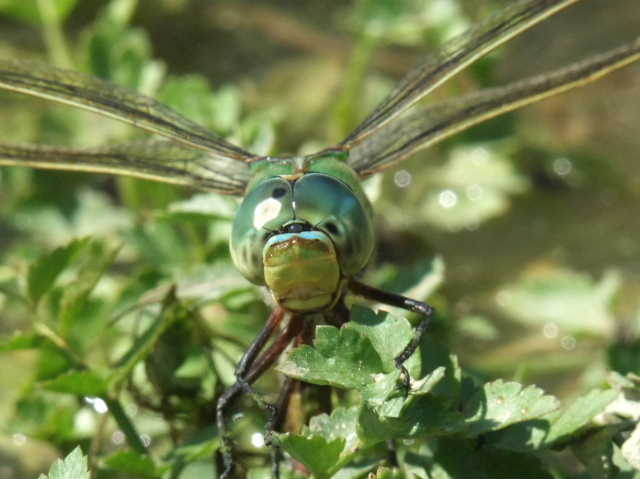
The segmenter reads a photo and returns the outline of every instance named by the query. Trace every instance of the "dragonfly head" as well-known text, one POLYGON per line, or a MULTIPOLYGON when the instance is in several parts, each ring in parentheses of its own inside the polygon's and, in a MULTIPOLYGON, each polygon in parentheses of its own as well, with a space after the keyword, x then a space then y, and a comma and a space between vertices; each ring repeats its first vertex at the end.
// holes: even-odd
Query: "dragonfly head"
POLYGON ((282 164, 275 163, 275 175, 262 175, 261 179, 253 184, 240 207, 233 227, 230 247, 233 260, 242 274, 252 282, 267 286, 280 306, 290 311, 309 312, 330 309, 342 294, 344 279, 356 275, 366 266, 372 254, 374 242, 371 208, 353 172, 342 162, 321 157, 317 162, 309 161, 308 170, 296 175, 282 171, 282 164))

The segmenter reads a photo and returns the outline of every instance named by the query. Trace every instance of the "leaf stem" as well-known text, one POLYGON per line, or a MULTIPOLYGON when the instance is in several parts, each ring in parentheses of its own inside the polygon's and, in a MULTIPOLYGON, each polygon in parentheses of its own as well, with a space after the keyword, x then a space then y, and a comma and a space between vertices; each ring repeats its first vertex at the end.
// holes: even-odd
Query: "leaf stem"
POLYGON ((71 68, 73 65, 61 28, 59 16, 54 3, 52 0, 38 0, 38 9, 40 13, 40 18, 44 28, 43 32, 49 55, 54 64, 63 68, 71 68))
POLYGON ((107 403, 109 410, 125 437, 130 447, 137 452, 142 454, 147 455, 148 451, 129 416, 126 413, 120 401, 116 399, 105 398, 105 402, 107 403))

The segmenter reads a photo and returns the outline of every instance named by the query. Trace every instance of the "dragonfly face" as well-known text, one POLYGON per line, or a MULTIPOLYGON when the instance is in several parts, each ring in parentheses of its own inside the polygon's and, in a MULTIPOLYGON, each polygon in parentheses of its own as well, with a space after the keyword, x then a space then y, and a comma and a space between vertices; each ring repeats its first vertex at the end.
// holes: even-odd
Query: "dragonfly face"
POLYGON ((233 226, 230 247, 232 258, 240 272, 251 281, 268 287, 277 303, 286 310, 297 312, 310 312, 330 309, 341 296, 344 288, 344 279, 358 274, 370 260, 374 245, 374 238, 371 208, 354 172, 337 155, 330 154, 295 159, 265 160, 240 207, 233 226))

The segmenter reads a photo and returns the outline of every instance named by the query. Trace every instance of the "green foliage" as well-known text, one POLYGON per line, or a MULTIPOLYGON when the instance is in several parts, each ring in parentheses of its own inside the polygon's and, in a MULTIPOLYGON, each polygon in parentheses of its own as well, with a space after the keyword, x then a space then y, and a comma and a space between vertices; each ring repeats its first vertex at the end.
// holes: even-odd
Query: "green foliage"
MULTIPOLYGON (((296 347, 255 385, 256 396, 275 402, 283 374, 308 384, 292 403, 288 430, 271 438, 285 453, 283 477, 389 478, 398 477, 640 477, 640 336, 637 288, 624 273, 637 257, 637 244, 621 238, 590 239, 579 214, 576 229, 590 245, 583 261, 564 261, 554 240, 549 246, 531 232, 528 216, 543 208, 544 219, 561 213, 553 199, 580 195, 573 205, 620 190, 631 196, 634 186, 579 182, 599 177, 615 159, 589 152, 599 169, 588 171, 576 160, 573 173, 545 177, 546 168, 528 171, 514 159, 541 154, 549 165, 573 153, 539 140, 514 114, 457 137, 437 151, 443 161, 428 164, 429 152, 406 167, 410 178, 390 172, 385 180, 369 184, 382 225, 378 260, 366 274, 366 282, 434 303, 438 312, 415 354, 405 363, 411 379, 407 392, 394 360, 411 339, 418 318, 395 309, 390 313, 353 303, 350 321, 340 328, 316 324, 314 343, 296 347), (482 224, 496 249, 473 264, 484 237, 473 233, 482 224), (618 249, 632 252, 627 264, 609 259, 618 249), (461 243, 447 254, 447 267, 431 253, 461 243), (517 216, 518 223, 501 227, 501 221, 517 216), (604 249, 604 267, 596 261, 604 249)), ((237 200, 187 192, 139 181, 4 168, 0 172, 0 352, 4 370, 0 382, 0 474, 17 477, 64 478, 102 477, 199 478, 217 475, 212 459, 222 442, 213 421, 216 398, 234 381, 233 368, 270 313, 261 292, 243 280, 230 264, 227 242, 237 200)), ((232 20, 207 46, 201 74, 167 75, 188 68, 187 52, 174 53, 170 67, 154 57, 155 44, 177 42, 173 29, 197 30, 203 11, 190 16, 189 2, 116 0, 96 2, 55 1, 47 18, 34 2, 0 0, 0 15, 24 36, 0 35, 2 54, 43 56, 39 50, 24 52, 20 39, 42 28, 52 62, 67 59, 75 68, 153 95, 194 120, 259 154, 306 149, 346 130, 389 90, 399 51, 423 57, 426 42, 439 42, 475 20, 467 1, 370 0, 341 6, 328 18, 326 4, 300 18, 317 19, 351 34, 358 46, 340 84, 319 82, 335 68, 312 56, 313 75, 279 51, 272 71, 256 73, 270 57, 260 35, 241 51, 257 52, 226 81, 233 43, 247 33, 231 14, 207 16, 206 29, 212 31, 211 18, 232 20), (301 83, 315 80, 313 95, 304 87, 305 97, 333 98, 303 119, 289 119, 289 112, 309 107, 289 104, 301 85, 281 85, 271 98, 255 98, 283 75, 284 67, 301 83), (287 136, 303 120, 312 126, 302 146, 287 136), (68 20, 67 42, 54 41, 56 28, 68 20), (364 67, 370 63, 382 71, 369 76, 364 67), (149 37, 159 27, 164 34, 149 37)), ((33 141, 87 146, 136 140, 142 133, 114 122, 2 93, 1 118, 6 142, 33 141)), ((270 449, 263 445, 267 412, 246 396, 233 411, 233 437, 239 461, 250 478, 270 477, 270 449)), ((475 86, 494 84, 496 55, 465 73, 460 83, 475 86)), ((295 30, 317 41, 317 30, 295 30)), ((456 82, 446 93, 460 93, 456 82)))
POLYGON ((82 451, 80 447, 76 447, 63 459, 56 460, 50 469, 47 475, 43 474, 39 475, 39 479, 90 479, 87 457, 83 455, 82 451))

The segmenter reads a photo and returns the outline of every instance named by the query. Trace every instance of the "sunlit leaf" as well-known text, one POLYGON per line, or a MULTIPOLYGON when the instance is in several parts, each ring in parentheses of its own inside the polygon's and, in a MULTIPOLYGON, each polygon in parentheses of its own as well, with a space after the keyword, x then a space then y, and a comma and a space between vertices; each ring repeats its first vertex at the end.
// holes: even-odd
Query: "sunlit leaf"
POLYGON ((336 408, 330 416, 325 414, 312 418, 308 426, 302 434, 282 434, 278 436, 281 444, 286 451, 309 468, 316 477, 330 477, 356 452, 359 442, 356 432, 357 421, 359 412, 357 408, 336 408))
POLYGON ((620 394, 613 389, 603 390, 595 389, 567 404, 560 409, 541 416, 536 419, 528 420, 513 425, 493 435, 488 435, 488 442, 502 448, 520 451, 528 451, 551 447, 581 433, 587 428, 596 426, 593 422, 594 418, 605 411, 607 407, 620 394))
POLYGON ((550 324, 558 329, 558 334, 587 334, 603 337, 609 336, 612 332, 614 323, 610 308, 610 304, 620 284, 619 275, 611 270, 598 281, 594 281, 589 275, 554 267, 535 270, 525 273, 517 283, 503 287, 499 292, 497 297, 500 307, 513 318, 524 323, 542 326, 550 324))
POLYGON ((497 380, 493 382, 486 383, 482 389, 477 390, 463 406, 463 413, 465 417, 466 433, 470 435, 476 435, 501 429, 513 424, 541 417, 559 407, 559 401, 554 397, 546 394, 540 389, 534 386, 523 387, 520 383, 497 380))
POLYGON ((90 479, 90 474, 88 468, 88 462, 87 457, 83 455, 80 447, 77 447, 63 459, 57 459, 51 467, 48 474, 39 476, 39 479, 90 479))
POLYGON ((88 371, 76 371, 61 375, 42 384, 44 388, 52 391, 68 393, 85 396, 103 396, 107 391, 107 383, 101 376, 94 372, 88 371))

